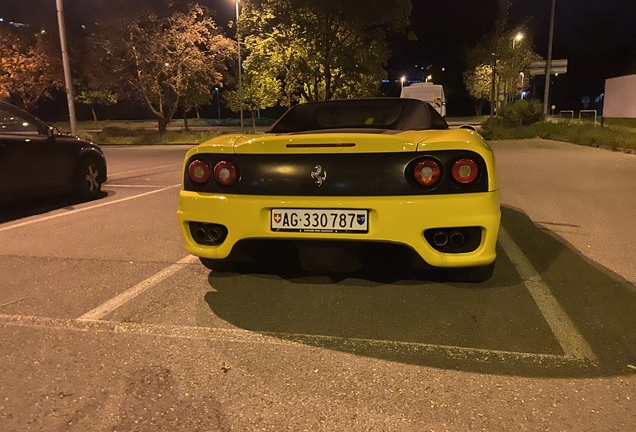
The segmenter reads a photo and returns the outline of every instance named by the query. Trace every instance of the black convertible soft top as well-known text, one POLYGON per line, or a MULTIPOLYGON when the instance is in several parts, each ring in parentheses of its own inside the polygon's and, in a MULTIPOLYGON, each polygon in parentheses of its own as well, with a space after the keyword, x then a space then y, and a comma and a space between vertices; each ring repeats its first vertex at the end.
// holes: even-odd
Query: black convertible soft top
POLYGON ((300 104, 291 108, 267 131, 271 133, 297 133, 319 131, 340 131, 344 132, 365 129, 365 132, 376 132, 439 129, 448 129, 448 125, 444 119, 430 104, 419 100, 404 98, 369 98, 363 99, 335 100, 300 104))

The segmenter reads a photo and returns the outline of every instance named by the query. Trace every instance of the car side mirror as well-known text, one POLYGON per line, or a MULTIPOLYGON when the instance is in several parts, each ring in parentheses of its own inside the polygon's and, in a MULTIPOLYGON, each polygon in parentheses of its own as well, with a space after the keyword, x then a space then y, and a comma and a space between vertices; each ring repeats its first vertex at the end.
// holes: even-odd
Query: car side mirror
POLYGON ((54 137, 60 135, 60 132, 54 127, 50 126, 47 131, 47 135, 49 138, 54 137))

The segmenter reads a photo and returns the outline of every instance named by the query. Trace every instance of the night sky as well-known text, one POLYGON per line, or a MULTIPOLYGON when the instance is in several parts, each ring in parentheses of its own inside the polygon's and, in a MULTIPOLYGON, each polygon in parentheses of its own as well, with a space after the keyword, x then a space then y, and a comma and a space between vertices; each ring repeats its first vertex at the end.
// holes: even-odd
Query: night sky
MULTIPOLYGON (((555 77, 551 101, 561 109, 582 109, 582 96, 589 96, 593 99, 603 93, 604 79, 636 72, 636 0, 557 0, 554 58, 569 60, 568 73, 555 77)), ((434 74, 434 81, 444 83, 449 94, 449 115, 471 115, 472 104, 463 87, 461 76, 464 70, 466 50, 494 28, 498 0, 459 0, 437 1, 412 0, 411 29, 417 34, 418 42, 408 41, 405 35, 394 35, 390 37, 392 56, 387 67, 390 79, 394 80, 405 74, 411 79, 421 78, 422 66, 430 66, 428 73, 434 74)), ((96 20, 100 17, 116 17, 132 13, 146 3, 157 7, 163 0, 64 0, 69 32, 78 31, 81 24, 96 20)), ((511 13, 512 24, 527 25, 537 53, 546 57, 549 25, 550 0, 516 0, 511 13)), ((35 26, 44 26, 56 32, 55 0, 0 0, 0 16, 6 20, 26 22, 35 26)), ((234 17, 234 0, 202 0, 201 3, 216 11, 216 19, 221 27, 234 17)), ((383 85, 382 91, 391 96, 399 92, 399 84, 383 85)), ((536 96, 542 96, 544 76, 536 80, 536 96)))

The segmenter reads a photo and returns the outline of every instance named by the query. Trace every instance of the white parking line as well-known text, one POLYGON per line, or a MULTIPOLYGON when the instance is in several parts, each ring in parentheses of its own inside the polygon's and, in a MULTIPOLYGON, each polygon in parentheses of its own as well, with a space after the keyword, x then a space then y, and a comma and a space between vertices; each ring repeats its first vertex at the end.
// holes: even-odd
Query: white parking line
POLYGON ((516 269, 566 355, 579 359, 585 359, 595 362, 597 358, 590 346, 581 334, 541 277, 503 226, 500 226, 499 235, 499 241, 501 245, 516 269))
POLYGON ((109 187, 114 188, 163 188, 166 186, 158 185, 142 185, 122 184, 113 184, 107 183, 103 186, 107 188, 109 187))
POLYGON ((161 189, 151 191, 116 200, 101 203, 85 207, 43 217, 22 222, 11 225, 0 227, 0 232, 22 227, 36 223, 47 221, 53 219, 78 213, 94 209, 127 201, 160 192, 177 187, 181 186, 180 182, 179 184, 168 186, 161 189))
POLYGON ((125 304, 149 289, 153 287, 185 267, 189 264, 196 262, 198 258, 192 255, 188 255, 174 264, 162 270, 115 297, 109 300, 81 316, 78 320, 98 320, 102 319, 125 304))
POLYGON ((132 170, 121 172, 110 174, 108 174, 108 176, 109 180, 115 177, 122 175, 134 173, 138 173, 146 171, 164 168, 171 167, 181 167, 182 163, 177 164, 173 163, 173 164, 164 165, 160 166, 155 166, 147 168, 144 168, 132 170))
POLYGON ((328 346, 332 348, 356 352, 362 350, 366 351, 370 349, 391 352, 402 350, 425 357, 434 356, 442 356, 457 361, 462 359, 479 363, 502 362, 508 364, 517 364, 532 362, 542 367, 575 365, 581 367, 595 366, 586 359, 580 359, 570 356, 555 354, 529 353, 421 343, 330 336, 269 332, 257 332, 240 329, 232 329, 171 325, 76 319, 68 319, 0 314, 0 326, 10 326, 87 332, 91 331, 99 333, 109 332, 119 334, 183 339, 253 344, 328 346))

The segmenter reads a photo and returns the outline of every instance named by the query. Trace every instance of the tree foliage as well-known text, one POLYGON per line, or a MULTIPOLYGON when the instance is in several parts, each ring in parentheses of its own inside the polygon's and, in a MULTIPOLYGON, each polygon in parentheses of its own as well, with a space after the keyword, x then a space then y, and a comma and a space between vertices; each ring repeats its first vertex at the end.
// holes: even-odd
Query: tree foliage
POLYGON ((516 28, 508 31, 495 40, 493 35, 487 36, 475 46, 468 51, 468 62, 466 71, 463 76, 465 85, 471 96, 477 100, 488 100, 491 96, 493 73, 493 60, 496 59, 495 68, 495 90, 497 104, 502 108, 519 96, 528 86, 530 77, 529 73, 530 63, 541 60, 540 56, 533 50, 533 43, 526 28, 516 28), (516 41, 515 36, 520 33, 524 35, 523 39, 516 41))
POLYGON ((41 99, 46 98, 51 99, 53 90, 63 87, 63 74, 61 64, 61 54, 49 40, 47 34, 32 34, 23 29, 14 29, 7 26, 0 26, 0 98, 9 98, 15 103, 29 110, 33 110, 41 99))
POLYGON ((467 89, 472 97, 477 100, 486 100, 490 97, 492 76, 492 66, 488 64, 481 64, 472 69, 465 71, 463 76, 467 89))
POLYGON ((239 23, 239 34, 249 54, 245 63, 245 69, 282 77, 284 98, 288 104, 298 100, 311 101, 376 95, 380 82, 387 76, 383 68, 390 54, 385 39, 388 30, 403 28, 407 24, 411 5, 409 0, 395 1, 389 9, 383 1, 371 0, 362 9, 356 4, 333 0, 312 1, 306 0, 250 0, 245 4, 239 23))
MULTIPOLYGON (((243 110, 251 112, 252 128, 255 129, 255 112, 259 110, 274 106, 279 102, 281 84, 279 80, 274 76, 252 71, 247 71, 242 78, 243 102, 243 110)), ((227 107, 236 112, 240 112, 240 98, 238 90, 226 91, 223 96, 227 107)))
POLYGON ((227 63, 236 53, 236 44, 222 34, 206 9, 194 4, 187 12, 176 11, 166 16, 159 16, 150 12, 124 20, 106 29, 95 41, 96 55, 102 58, 101 68, 112 71, 112 79, 108 87, 121 98, 134 98, 146 104, 158 119, 160 133, 164 131, 180 105, 189 108, 211 99, 214 86, 220 86, 227 71, 227 63))

